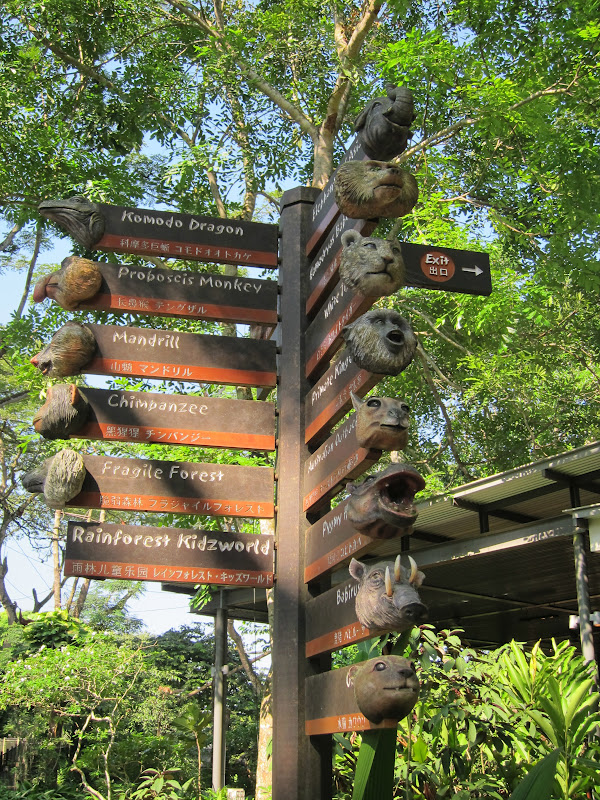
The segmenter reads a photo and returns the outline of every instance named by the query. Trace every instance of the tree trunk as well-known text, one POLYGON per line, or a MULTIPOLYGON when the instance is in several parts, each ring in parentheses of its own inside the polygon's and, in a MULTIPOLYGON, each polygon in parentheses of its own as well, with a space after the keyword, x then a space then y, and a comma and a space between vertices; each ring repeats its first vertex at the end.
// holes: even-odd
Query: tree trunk
POLYGON ((55 509, 54 524, 52 534, 53 577, 54 610, 58 611, 62 609, 61 596, 61 586, 59 540, 61 513, 60 509, 55 509))
MULTIPOLYGON (((256 800, 271 800, 272 770, 271 749, 273 734, 272 699, 271 686, 272 669, 270 669, 263 687, 264 692, 260 710, 258 747, 255 794, 256 800)), ((273 608, 273 589, 267 589, 267 602, 270 642, 272 652, 273 608)), ((274 533, 275 520, 261 520, 261 533, 274 533)))

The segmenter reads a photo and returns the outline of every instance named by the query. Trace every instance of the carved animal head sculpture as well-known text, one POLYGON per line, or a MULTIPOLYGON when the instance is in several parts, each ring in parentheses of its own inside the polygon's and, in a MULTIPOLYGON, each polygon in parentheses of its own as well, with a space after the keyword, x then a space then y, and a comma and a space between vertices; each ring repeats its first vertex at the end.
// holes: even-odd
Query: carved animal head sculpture
POLYGON ((26 473, 21 479, 23 487, 31 493, 43 493, 47 505, 52 508, 63 508, 66 504, 80 493, 86 475, 86 471, 83 458, 81 454, 69 449, 63 449, 51 458, 45 460, 41 466, 26 473))
POLYGON ((348 518, 356 529, 372 538, 386 539, 411 534, 418 514, 414 501, 414 495, 425 488, 425 482, 419 473, 407 464, 392 464, 382 471, 367 477, 360 483, 347 483, 346 488, 350 495, 346 508, 348 518))
POLYGON ((369 629, 402 632, 424 622, 427 616, 427 608, 421 602, 417 591, 425 577, 418 569, 413 559, 409 556, 411 570, 401 567, 399 555, 394 562, 379 562, 369 567, 353 558, 350 563, 349 570, 352 577, 360 583, 355 602, 355 609, 359 622, 369 629))
POLYGON ((34 289, 33 296, 34 302, 41 302, 47 297, 53 300, 65 310, 76 310, 86 301, 94 297, 100 289, 102 282, 102 274, 97 264, 87 259, 72 256, 63 260, 60 270, 50 274, 39 280, 34 289))
POLYGON ((370 158, 388 161, 404 151, 412 134, 410 127, 415 118, 413 96, 411 91, 404 87, 397 87, 392 84, 386 84, 386 97, 378 97, 371 100, 355 120, 355 130, 365 152, 370 158))
POLYGON ((105 221, 100 207, 83 196, 77 195, 72 198, 42 201, 37 208, 40 214, 56 223, 67 232, 80 244, 87 249, 93 249, 103 236, 105 227, 105 221))
POLYGON ((343 248, 339 268, 340 279, 347 287, 365 296, 380 297, 389 295, 397 291, 403 285, 404 271, 404 263, 399 242, 369 237, 363 237, 356 231, 350 230, 342 233, 341 240, 343 248))
POLYGON ((78 374, 84 366, 91 361, 97 346, 93 332, 86 326, 73 320, 64 325, 56 332, 47 346, 31 359, 31 363, 45 375, 49 377, 62 377, 78 374))
POLYGON ((356 439, 359 446, 371 449, 390 450, 403 450, 408 442, 408 430, 410 422, 410 408, 404 401, 396 398, 373 396, 363 400, 351 391, 352 404, 356 412, 356 439))
POLYGON ((376 657, 350 667, 347 674, 347 683, 353 685, 355 699, 361 713, 370 721, 377 724, 384 719, 400 720, 408 715, 417 702, 420 686, 413 663, 406 658, 394 655, 376 657))
POLYGON ((374 373, 390 375, 398 375, 412 362, 417 344, 417 339, 408 322, 395 311, 384 309, 374 309, 364 314, 355 321, 342 329, 342 336, 353 359, 361 368, 374 373))
POLYGON ((418 186, 412 174, 392 163, 374 161, 347 161, 338 167, 334 183, 335 199, 340 211, 350 218, 361 219, 376 217, 400 217, 410 212, 418 200, 418 186))
POLYGON ((46 402, 36 413, 33 419, 33 426, 37 433, 50 440, 65 439, 79 430, 86 423, 90 409, 89 404, 85 396, 75 384, 59 384, 48 387, 46 402))

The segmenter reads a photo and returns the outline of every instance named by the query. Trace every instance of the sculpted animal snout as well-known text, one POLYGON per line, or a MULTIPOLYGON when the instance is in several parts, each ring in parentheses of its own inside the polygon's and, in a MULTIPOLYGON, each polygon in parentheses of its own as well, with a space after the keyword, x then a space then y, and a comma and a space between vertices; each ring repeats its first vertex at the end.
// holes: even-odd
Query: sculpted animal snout
POLYGON ((428 609, 423 603, 413 603, 403 607, 403 613, 408 619, 416 624, 419 624, 428 618, 428 609))

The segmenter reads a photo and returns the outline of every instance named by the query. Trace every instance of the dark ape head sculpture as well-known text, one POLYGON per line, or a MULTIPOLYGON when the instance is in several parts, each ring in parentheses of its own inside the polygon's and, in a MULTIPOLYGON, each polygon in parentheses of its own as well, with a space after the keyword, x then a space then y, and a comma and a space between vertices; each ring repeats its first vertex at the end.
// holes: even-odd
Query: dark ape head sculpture
POLYGON ((40 467, 29 471, 21 479, 23 487, 31 493, 43 493, 47 505, 52 508, 62 508, 71 500, 79 494, 85 480, 86 472, 83 458, 81 454, 69 449, 63 449, 54 456, 44 461, 40 467))
POLYGON ((385 87, 387 97, 378 97, 371 100, 355 120, 355 130, 365 152, 370 158, 388 161, 403 152, 406 148, 408 140, 412 134, 410 127, 415 118, 413 96, 411 91, 404 87, 398 87, 388 83, 385 87))
POLYGON ((338 167, 334 183, 335 199, 340 211, 350 218, 361 219, 376 217, 400 217, 410 212, 418 200, 418 186, 412 174, 390 162, 376 161, 347 161, 338 167))
POLYGON ((354 694, 359 710, 370 721, 377 724, 384 719, 400 720, 408 715, 417 702, 420 686, 413 663, 407 659, 396 655, 389 655, 374 658, 350 667, 347 674, 347 682, 354 685, 354 694))
POLYGON ((351 391, 352 404, 356 412, 356 438, 359 446, 371 449, 390 450, 402 450, 406 447, 408 440, 408 430, 410 422, 410 408, 404 401, 396 398, 373 396, 363 400, 351 391))
POLYGON ((340 278, 347 287, 365 296, 380 297, 389 295, 397 291, 403 285, 404 265, 400 244, 397 240, 380 239, 371 237, 363 237, 357 231, 351 230, 343 233, 341 237, 343 248, 339 268, 340 278))
POLYGON ((47 346, 31 359, 31 363, 45 375, 49 377, 62 377, 78 374, 84 366, 91 361, 97 346, 93 332, 86 326, 73 320, 64 325, 56 332, 47 346))
POLYGON ((395 311, 383 309, 373 309, 342 329, 342 336, 353 359, 361 368, 374 373, 390 375, 398 375, 408 366, 413 359, 417 344, 417 340, 408 322, 395 311))
POLYGON ((50 274, 39 280, 34 289, 33 296, 34 302, 41 302, 47 297, 53 300, 65 310, 76 310, 86 301, 94 297, 100 289, 102 282, 102 274, 96 262, 74 256, 63 259, 60 270, 50 274))
POLYGON ((393 562, 379 562, 369 567, 353 558, 349 566, 350 575, 360 583, 355 603, 355 608, 358 620, 366 627, 372 630, 383 630, 401 632, 424 622, 427 616, 427 608, 421 602, 417 591, 426 576, 418 570, 416 562, 409 556, 412 569, 408 570, 400 565, 400 556, 393 562))
POLYGON ((421 475, 411 466, 404 464, 392 464, 382 471, 366 477, 361 483, 348 483, 345 488, 351 494, 346 508, 348 518, 356 529, 372 538, 385 539, 411 534, 418 514, 414 501, 415 494, 425 488, 425 483, 421 475))
POLYGON ((73 384, 59 384, 48 387, 46 402, 36 413, 33 419, 33 426, 37 433, 50 440, 65 439, 79 430, 85 423, 89 414, 89 404, 82 391, 73 384))
POLYGON ((56 223, 67 232, 80 244, 87 249, 93 249, 103 236, 105 227, 105 220, 99 207, 84 196, 78 195, 68 199, 46 200, 41 202, 38 207, 38 211, 45 217, 56 223))

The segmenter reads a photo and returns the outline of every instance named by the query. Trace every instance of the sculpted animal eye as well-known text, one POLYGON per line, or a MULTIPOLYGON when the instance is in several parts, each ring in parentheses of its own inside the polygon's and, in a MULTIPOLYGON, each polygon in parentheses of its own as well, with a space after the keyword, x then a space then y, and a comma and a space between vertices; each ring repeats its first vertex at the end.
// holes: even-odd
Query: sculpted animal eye
POLYGON ((377 249, 377 246, 375 242, 365 242, 364 245, 364 247, 372 249, 377 249))
POLYGON ((395 246, 391 248, 393 253, 396 254, 400 254, 401 252, 400 248, 399 248, 395 246))
POLYGON ((406 412, 407 413, 409 413, 411 409, 410 408, 408 405, 404 404, 402 406, 402 410, 406 412))
POLYGON ((382 671, 387 668, 385 662, 381 661, 378 661, 375 665, 374 669, 378 671, 382 671))
POLYGON ((367 401, 367 406, 370 407, 375 408, 379 408, 381 405, 381 401, 376 398, 372 398, 367 401))

